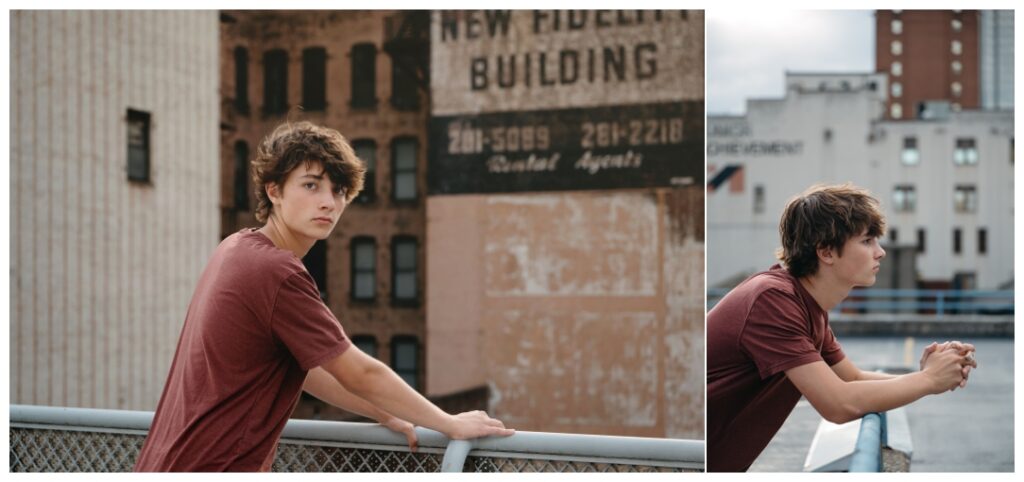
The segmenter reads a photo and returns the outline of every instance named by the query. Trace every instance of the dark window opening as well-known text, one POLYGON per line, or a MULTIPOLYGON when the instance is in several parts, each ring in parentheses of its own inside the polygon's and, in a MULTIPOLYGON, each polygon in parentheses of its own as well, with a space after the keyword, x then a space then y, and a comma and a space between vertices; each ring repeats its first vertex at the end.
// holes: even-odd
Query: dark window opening
POLYGON ((397 336, 392 339, 391 348, 391 361, 392 369, 411 387, 419 391, 418 369, 419 363, 419 348, 417 338, 412 336, 397 336))
POLYGON ((765 191, 764 186, 759 184, 754 186, 753 213, 763 213, 765 209, 765 191))
POLYGON ((281 114, 287 112, 287 53, 281 49, 275 49, 265 52, 263 60, 264 64, 264 114, 281 114))
POLYGON ((377 102, 376 93, 376 45, 368 43, 353 45, 351 52, 351 96, 350 105, 354 108, 368 108, 376 106, 377 102))
POLYGON ((953 254, 960 254, 962 251, 962 232, 960 228, 955 228, 953 231, 953 254))
POLYGON ((392 242, 392 300, 395 304, 408 306, 417 304, 418 296, 417 276, 418 272, 418 243, 414 237, 404 236, 396 236, 392 242))
POLYGON ((235 143, 234 154, 235 154, 234 173, 234 206, 237 211, 249 211, 249 191, 248 187, 249 171, 248 148, 246 142, 240 140, 235 143))
POLYGON ((352 344, 358 348, 361 351, 372 357, 377 358, 378 356, 378 345, 375 337, 371 335, 358 335, 351 337, 352 344))
POLYGON ((415 201, 417 197, 416 172, 417 157, 417 140, 412 138, 395 139, 392 143, 392 198, 397 201, 415 201))
POLYGON ((374 239, 369 237, 355 237, 351 243, 351 296, 352 300, 369 301, 376 298, 376 244, 374 239))
POLYGON ((248 84, 248 53, 246 48, 242 47, 236 47, 234 51, 235 69, 235 106, 237 111, 242 114, 249 114, 248 84))
POLYGON ((326 107, 326 50, 322 47, 312 47, 303 50, 303 108, 308 111, 313 111, 324 110, 326 107))
POLYGON ((987 254, 987 232, 986 228, 979 228, 977 232, 977 245, 979 254, 987 254))
POLYGON ((315 282, 320 293, 321 299, 326 303, 328 299, 327 290, 327 247, 326 240, 317 240, 303 259, 303 263, 315 282))
POLYGON ((364 183, 363 188, 359 195, 353 200, 357 203, 364 204, 373 202, 376 197, 376 182, 375 178, 376 170, 376 160, 377 146, 375 141, 368 139, 360 139, 352 141, 352 146, 356 154, 366 164, 366 172, 364 176, 364 183))
POLYGON ((898 232, 896 228, 890 228, 889 231, 889 236, 890 242, 895 245, 898 241, 898 232))
POLYGON ((394 59, 392 62, 392 93, 391 102, 394 108, 401 110, 417 110, 419 107, 419 99, 417 83, 415 72, 409 69, 412 63, 401 59, 394 59))
POLYGON ((128 181, 150 182, 150 164, 151 160, 150 139, 151 115, 147 112, 128 109, 127 114, 128 181))
POLYGON ((924 253, 926 248, 926 234, 924 228, 917 228, 917 240, 916 249, 917 253, 924 253))

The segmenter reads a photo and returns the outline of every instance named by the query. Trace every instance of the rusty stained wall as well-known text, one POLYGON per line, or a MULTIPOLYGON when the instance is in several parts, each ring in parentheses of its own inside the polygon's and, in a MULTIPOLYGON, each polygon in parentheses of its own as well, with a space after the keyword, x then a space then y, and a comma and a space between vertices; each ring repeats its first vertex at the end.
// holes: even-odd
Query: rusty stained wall
POLYGON ((428 394, 445 393, 487 382, 492 388, 491 412, 508 424, 523 430, 692 438, 703 438, 703 239, 695 226, 703 226, 703 191, 698 188, 487 196, 434 196, 428 200, 428 380, 428 394))

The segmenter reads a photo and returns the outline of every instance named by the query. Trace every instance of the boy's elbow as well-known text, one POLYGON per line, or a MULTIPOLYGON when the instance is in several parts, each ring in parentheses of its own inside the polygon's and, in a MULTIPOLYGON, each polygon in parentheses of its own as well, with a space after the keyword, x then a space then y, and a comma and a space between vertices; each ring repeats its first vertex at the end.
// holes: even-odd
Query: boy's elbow
POLYGON ((819 414, 826 420, 835 424, 844 424, 855 420, 859 418, 863 415, 853 403, 848 403, 836 400, 828 402, 818 410, 819 414))

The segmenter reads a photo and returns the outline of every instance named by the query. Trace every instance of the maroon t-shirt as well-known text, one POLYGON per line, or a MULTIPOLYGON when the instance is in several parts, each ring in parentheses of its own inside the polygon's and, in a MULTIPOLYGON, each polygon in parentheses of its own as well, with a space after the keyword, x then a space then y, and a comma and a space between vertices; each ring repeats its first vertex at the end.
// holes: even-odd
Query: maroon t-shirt
POLYGON ((827 314, 799 282, 783 268, 776 264, 768 271, 753 275, 728 293, 709 313, 707 319, 707 375, 708 437, 707 460, 709 471, 745 471, 767 445, 800 399, 801 394, 784 374, 788 369, 823 360, 831 366, 843 360, 845 356, 829 326, 827 314))
POLYGON ((135 466, 135 471, 269 471, 275 454, 278 439, 299 398, 307 371, 343 353, 351 345, 337 320, 320 299, 317 286, 299 259, 291 252, 277 248, 266 236, 253 230, 247 229, 226 238, 213 253, 193 295, 171 368, 147 438, 135 466))

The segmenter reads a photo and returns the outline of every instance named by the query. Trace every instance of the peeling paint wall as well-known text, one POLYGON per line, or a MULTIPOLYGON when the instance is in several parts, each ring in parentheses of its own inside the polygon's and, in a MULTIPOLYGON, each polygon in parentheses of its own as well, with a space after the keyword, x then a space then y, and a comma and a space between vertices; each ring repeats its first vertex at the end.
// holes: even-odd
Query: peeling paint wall
POLYGON ((703 226, 703 189, 697 187, 681 189, 642 189, 621 191, 480 196, 433 196, 428 199, 428 368, 428 394, 444 394, 486 382, 492 389, 491 413, 517 428, 527 430, 689 438, 703 438, 704 388, 703 259, 704 245, 693 226, 703 226))

